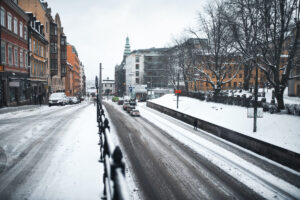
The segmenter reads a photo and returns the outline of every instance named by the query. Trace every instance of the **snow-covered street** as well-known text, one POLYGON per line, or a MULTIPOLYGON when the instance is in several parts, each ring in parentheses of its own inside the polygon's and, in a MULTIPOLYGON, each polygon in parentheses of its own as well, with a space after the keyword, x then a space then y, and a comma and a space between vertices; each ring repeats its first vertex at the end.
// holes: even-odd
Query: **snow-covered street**
POLYGON ((95 107, 91 104, 83 103, 76 105, 70 105, 62 107, 55 107, 41 106, 43 107, 18 112, 8 113, 0 115, 0 129, 1 165, 6 167, 0 169, 0 199, 34 199, 38 200, 43 199, 100 199, 102 191, 102 175, 103 171, 102 166, 98 161, 99 157, 99 151, 96 118, 96 114, 95 107))
MULTIPOLYGON (((142 117, 132 117, 118 105, 109 100, 104 102, 105 110, 110 122, 111 132, 115 143, 120 145, 124 155, 126 166, 126 177, 132 199, 286 199, 296 199, 300 197, 300 173, 278 164, 274 162, 200 130, 194 131, 193 127, 147 107, 144 103, 139 103, 137 107, 140 111, 142 117)), ((102 177, 103 173, 103 164, 98 162, 100 154, 99 152, 96 117, 96 106, 83 101, 82 104, 50 107, 45 106, 19 111, 0 114, 0 199, 27 199, 31 200, 50 199, 73 199, 77 200, 92 199, 100 199, 103 191, 102 177)))

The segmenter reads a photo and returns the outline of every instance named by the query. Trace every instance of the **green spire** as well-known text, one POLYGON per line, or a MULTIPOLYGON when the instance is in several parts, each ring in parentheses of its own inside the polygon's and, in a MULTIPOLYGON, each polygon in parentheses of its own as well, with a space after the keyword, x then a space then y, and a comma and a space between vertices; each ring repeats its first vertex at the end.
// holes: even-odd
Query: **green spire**
POLYGON ((124 52, 124 57, 128 56, 130 53, 131 52, 130 48, 129 39, 127 35, 126 40, 126 42, 124 52))

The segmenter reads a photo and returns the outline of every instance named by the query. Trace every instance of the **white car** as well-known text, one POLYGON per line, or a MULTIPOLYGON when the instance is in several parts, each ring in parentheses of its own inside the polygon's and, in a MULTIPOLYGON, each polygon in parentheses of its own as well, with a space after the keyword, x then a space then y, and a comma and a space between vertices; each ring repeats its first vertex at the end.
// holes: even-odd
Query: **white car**
POLYGON ((140 114, 139 110, 135 109, 134 109, 130 111, 130 115, 133 116, 140 116, 140 114))
POLYGON ((63 106, 67 104, 68 103, 67 96, 64 94, 66 93, 60 92, 56 93, 54 93, 50 95, 49 100, 49 106, 56 105, 61 105, 63 106))

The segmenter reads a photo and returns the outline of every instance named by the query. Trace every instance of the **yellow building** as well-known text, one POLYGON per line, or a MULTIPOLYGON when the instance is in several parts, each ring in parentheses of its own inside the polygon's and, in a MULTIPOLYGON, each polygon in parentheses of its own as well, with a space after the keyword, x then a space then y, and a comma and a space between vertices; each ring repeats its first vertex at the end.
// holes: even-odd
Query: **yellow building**
POLYGON ((37 103, 37 98, 40 94, 46 97, 48 83, 47 78, 47 72, 48 64, 46 56, 46 50, 48 46, 48 42, 45 38, 44 31, 44 25, 40 23, 32 13, 28 13, 29 19, 29 24, 28 28, 29 34, 29 55, 30 75, 30 79, 29 77, 31 88, 31 99, 32 103, 37 103))

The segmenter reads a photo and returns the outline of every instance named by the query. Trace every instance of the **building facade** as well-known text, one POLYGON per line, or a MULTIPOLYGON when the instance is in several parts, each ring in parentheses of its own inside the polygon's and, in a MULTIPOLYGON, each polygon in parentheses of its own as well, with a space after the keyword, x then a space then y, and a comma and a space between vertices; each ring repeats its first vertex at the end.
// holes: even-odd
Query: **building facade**
POLYGON ((121 96, 122 96, 125 94, 126 90, 125 70, 125 68, 124 68, 126 61, 126 57, 130 54, 131 50, 130 49, 129 37, 127 36, 124 50, 123 57, 122 61, 120 65, 116 65, 115 68, 115 87, 116 95, 121 96))
POLYGON ((86 78, 84 70, 84 64, 83 66, 82 62, 80 62, 80 94, 81 92, 80 96, 85 96, 86 92, 86 85, 85 81, 86 83, 86 78))
POLYGON ((47 77, 47 73, 48 63, 46 56, 46 50, 48 46, 48 42, 45 38, 44 31, 44 25, 40 23, 32 13, 27 13, 29 20, 28 26, 29 44, 29 55, 28 59, 30 68, 29 66, 30 94, 30 103, 38 104, 38 96, 41 95, 44 97, 46 96, 48 83, 47 77))
MULTIPOLYGON (((18 5, 26 12, 31 13, 35 16, 37 21, 44 25, 43 28, 42 32, 45 39, 48 43, 49 43, 50 39, 50 22, 53 21, 51 14, 51 8, 49 8, 47 2, 42 2, 39 0, 19 0, 18 5)), ((50 70, 50 43, 45 47, 44 51, 46 62, 46 71, 47 85, 45 85, 45 96, 47 100, 47 98, 51 89, 52 88, 48 86, 51 81, 50 70)))
POLYGON ((73 87, 72 85, 73 89, 71 96, 80 96, 81 90, 81 89, 80 82, 81 84, 80 75, 80 61, 78 57, 78 53, 75 47, 76 46, 70 45, 72 44, 67 44, 67 62, 71 64, 73 67, 72 79, 73 87))
POLYGON ((132 93, 132 89, 135 88, 135 85, 147 85, 147 87, 151 89, 156 88, 167 88, 168 84, 167 69, 163 63, 163 59, 165 48, 151 48, 149 49, 145 49, 135 50, 130 53, 126 58, 126 62, 124 66, 125 71, 126 89, 126 94, 132 93))
POLYGON ((114 80, 110 80, 108 76, 107 79, 102 80, 102 87, 103 85, 102 91, 102 95, 114 95, 115 93, 115 82, 114 80))
POLYGON ((49 83, 48 83, 51 89, 51 92, 65 92, 65 79, 67 63, 66 54, 66 46, 67 44, 66 37, 63 31, 63 27, 62 27, 60 18, 58 14, 55 15, 55 20, 50 22, 50 76, 49 83))
POLYGON ((74 91, 73 84, 73 72, 74 74, 73 66, 69 63, 67 61, 67 66, 65 80, 65 92, 67 96, 73 96, 74 91))
POLYGON ((25 104, 29 104, 29 91, 28 68, 28 62, 27 58, 28 52, 28 35, 27 24, 29 19, 25 12, 18 6, 18 0, 1 0, 0 3, 1 12, 0 15, 1 20, 0 30, 1 50, 0 59, 1 63, 0 68, 0 107, 7 106, 13 106, 25 104))

